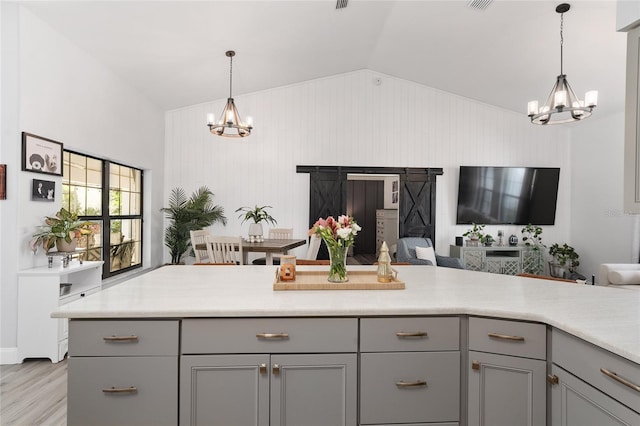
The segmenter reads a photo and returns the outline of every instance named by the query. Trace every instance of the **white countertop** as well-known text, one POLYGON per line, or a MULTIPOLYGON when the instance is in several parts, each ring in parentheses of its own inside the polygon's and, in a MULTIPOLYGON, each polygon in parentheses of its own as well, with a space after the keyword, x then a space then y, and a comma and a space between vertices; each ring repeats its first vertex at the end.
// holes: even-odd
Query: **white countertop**
MULTIPOLYGON (((61 307, 51 316, 74 318, 175 318, 198 317, 353 316, 468 314, 543 322, 574 335, 635 362, 640 364, 640 291, 568 283, 428 266, 397 266, 398 278, 406 283, 405 290, 272 291, 276 267, 260 266, 165 266, 61 307)), ((348 270, 375 270, 373 266, 348 266, 348 270)), ((325 266, 298 266, 299 270, 329 269, 325 266)))

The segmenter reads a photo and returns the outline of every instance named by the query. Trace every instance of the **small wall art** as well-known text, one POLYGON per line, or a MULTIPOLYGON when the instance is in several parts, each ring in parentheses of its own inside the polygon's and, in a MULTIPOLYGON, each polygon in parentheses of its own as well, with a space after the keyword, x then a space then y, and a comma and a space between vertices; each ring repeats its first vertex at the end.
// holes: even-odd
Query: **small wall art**
POLYGON ((62 166, 63 144, 59 142, 25 132, 22 132, 22 170, 60 176, 62 175, 62 166))
POLYGON ((6 200, 6 164, 0 164, 0 200, 6 200))
POLYGON ((36 179, 33 179, 32 184, 32 190, 31 199, 35 201, 48 201, 52 202, 55 201, 55 182, 36 179))

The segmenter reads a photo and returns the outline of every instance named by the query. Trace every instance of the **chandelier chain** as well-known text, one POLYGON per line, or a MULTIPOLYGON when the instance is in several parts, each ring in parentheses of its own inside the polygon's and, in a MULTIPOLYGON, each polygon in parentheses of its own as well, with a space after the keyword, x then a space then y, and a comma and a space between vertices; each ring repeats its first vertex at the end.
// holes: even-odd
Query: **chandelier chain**
POLYGON ((561 13, 560 35, 560 53, 561 69, 560 74, 563 75, 563 40, 563 27, 564 19, 563 21, 564 13, 561 13))
POLYGON ((230 85, 229 98, 232 98, 232 74, 233 60, 233 56, 230 56, 230 85))

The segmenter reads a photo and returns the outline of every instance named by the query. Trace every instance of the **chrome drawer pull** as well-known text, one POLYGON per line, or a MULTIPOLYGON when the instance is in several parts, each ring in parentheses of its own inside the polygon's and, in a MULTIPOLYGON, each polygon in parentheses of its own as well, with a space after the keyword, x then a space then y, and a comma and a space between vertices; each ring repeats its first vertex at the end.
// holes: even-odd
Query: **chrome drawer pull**
POLYGON ((401 332, 401 331, 395 333, 397 337, 401 338, 418 337, 425 337, 429 334, 426 332, 419 331, 415 332, 401 332))
POLYGON ((256 337, 260 339, 288 339, 290 334, 286 333, 259 333, 255 335, 257 336, 256 337))
POLYGON ((631 382, 624 378, 617 375, 617 373, 616 373, 604 368, 600 368, 600 371, 607 376, 632 389, 636 391, 636 392, 640 392, 640 386, 631 382))
POLYGON ((124 388, 116 388, 114 387, 102 389, 103 394, 104 393, 137 393, 138 389, 134 386, 130 386, 132 387, 124 388))
POLYGON ((479 361, 473 360, 471 364, 471 368, 474 370, 480 370, 480 367, 481 365, 479 361))
POLYGON ((516 336, 506 335, 492 332, 487 334, 489 337, 494 338, 512 341, 519 341, 524 342, 525 338, 521 336, 516 336))
POLYGON ((402 381, 396 382, 396 386, 400 388, 409 387, 418 387, 427 386, 427 382, 422 380, 418 380, 414 382, 408 382, 402 381))
POLYGON ((261 363, 259 366, 259 373, 262 374, 266 374, 267 372, 267 367, 266 363, 261 363))
POLYGON ((280 372, 280 365, 276 363, 277 364, 273 364, 272 368, 272 372, 274 375, 278 375, 280 372))
POLYGON ((103 340, 107 342, 111 342, 115 341, 122 342, 122 341, 137 342, 138 340, 138 336, 134 335, 124 336, 117 336, 113 335, 111 336, 107 336, 103 337, 103 340))
POLYGON ((555 384, 559 384, 559 377, 556 375, 552 374, 548 374, 547 377, 547 381, 548 383, 553 385, 555 384))

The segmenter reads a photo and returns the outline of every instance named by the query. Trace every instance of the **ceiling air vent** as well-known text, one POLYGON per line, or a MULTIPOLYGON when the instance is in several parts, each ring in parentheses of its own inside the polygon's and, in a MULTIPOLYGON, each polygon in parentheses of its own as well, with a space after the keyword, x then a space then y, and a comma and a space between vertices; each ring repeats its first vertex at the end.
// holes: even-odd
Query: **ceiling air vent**
POLYGON ((348 0, 337 0, 336 7, 336 9, 341 9, 346 8, 348 4, 348 0))
POLYGON ((487 8, 493 1, 494 0, 471 0, 467 3, 467 7, 479 10, 483 10, 487 8))

